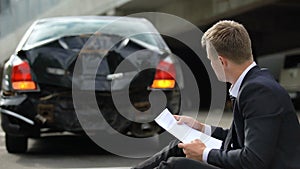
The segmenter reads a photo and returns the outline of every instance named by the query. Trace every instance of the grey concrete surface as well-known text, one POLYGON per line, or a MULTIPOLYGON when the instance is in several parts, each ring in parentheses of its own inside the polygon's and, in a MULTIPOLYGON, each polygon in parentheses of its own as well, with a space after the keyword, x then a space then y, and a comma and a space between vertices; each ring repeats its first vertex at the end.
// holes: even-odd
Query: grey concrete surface
MULTIPOLYGON (((134 165, 143 160, 144 159, 136 159, 126 158, 118 156, 111 154, 100 148, 87 138, 69 135, 63 136, 49 136, 39 139, 29 139, 29 149, 28 153, 16 155, 16 154, 8 154, 5 148, 4 133, 0 128, 0 168, 13 169, 25 169, 30 168, 34 169, 53 168, 73 168, 80 169, 78 168, 118 169, 125 169, 129 168, 134 165)), ((229 111, 221 115, 222 117, 218 125, 225 127, 229 127, 232 119, 232 115, 229 111)), ((207 112, 201 112, 197 118, 202 121, 205 121, 207 118, 207 112)), ((297 114, 300 120, 300 113, 297 114)))

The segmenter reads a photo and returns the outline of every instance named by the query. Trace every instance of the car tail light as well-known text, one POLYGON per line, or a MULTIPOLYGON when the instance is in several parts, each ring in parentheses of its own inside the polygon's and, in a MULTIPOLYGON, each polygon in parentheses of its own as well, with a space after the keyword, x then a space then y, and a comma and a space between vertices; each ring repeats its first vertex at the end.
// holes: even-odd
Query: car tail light
POLYGON ((175 87, 175 83, 176 73, 175 67, 173 63, 170 59, 166 59, 162 61, 158 64, 156 71, 155 77, 153 82, 151 86, 151 88, 155 88, 168 89, 173 88, 175 87))
POLYGON ((29 64, 27 63, 29 62, 20 62, 22 63, 13 66, 12 71, 11 82, 12 80, 12 86, 14 90, 33 90, 37 89, 36 83, 32 80, 32 78, 29 64))

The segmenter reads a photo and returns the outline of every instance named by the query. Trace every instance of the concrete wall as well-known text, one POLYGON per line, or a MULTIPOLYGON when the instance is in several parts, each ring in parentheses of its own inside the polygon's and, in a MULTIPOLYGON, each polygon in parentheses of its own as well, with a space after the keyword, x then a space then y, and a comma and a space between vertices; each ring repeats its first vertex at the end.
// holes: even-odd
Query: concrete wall
POLYGON ((48 17, 58 16, 81 15, 97 15, 109 13, 112 14, 111 11, 129 1, 130 0, 6 0, 2 1, 8 3, 1 6, 5 8, 0 11, 0 61, 1 62, 10 56, 14 51, 19 41, 26 30, 36 19, 48 17))
POLYGON ((133 0, 128 3, 120 7, 117 11, 119 15, 126 15, 134 13, 151 11, 149 12, 162 12, 172 14, 183 18, 189 21, 198 26, 206 25, 207 24, 218 19, 219 18, 232 16, 237 15, 244 12, 278 1, 279 0, 162 0, 133 0))

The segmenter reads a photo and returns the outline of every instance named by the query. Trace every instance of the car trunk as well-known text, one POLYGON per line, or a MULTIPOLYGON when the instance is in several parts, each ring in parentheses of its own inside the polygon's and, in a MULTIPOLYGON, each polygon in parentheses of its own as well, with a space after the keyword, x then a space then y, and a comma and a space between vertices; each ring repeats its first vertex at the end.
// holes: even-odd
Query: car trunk
POLYGON ((25 58, 31 66, 34 80, 39 84, 45 84, 70 88, 72 87, 72 79, 73 77, 73 87, 77 87, 83 90, 94 90, 90 87, 94 87, 95 91, 101 91, 122 90, 130 85, 129 79, 133 78, 132 76, 139 72, 139 76, 135 76, 131 85, 133 85, 138 88, 144 88, 151 85, 154 77, 155 71, 154 69, 143 70, 145 66, 155 68, 159 61, 163 59, 164 55, 158 53, 148 49, 141 45, 130 40, 124 45, 124 39, 118 36, 101 34, 90 37, 91 36, 77 36, 63 37, 59 39, 25 51, 26 56, 25 58), (116 69, 122 61, 125 66, 116 74, 123 75, 117 79, 114 77, 116 69), (117 80, 111 89, 111 80, 117 80), (73 75, 75 64, 76 64, 76 76, 73 75), (131 59, 123 60, 131 55, 131 59), (136 54, 136 52, 142 50, 143 52, 136 54))

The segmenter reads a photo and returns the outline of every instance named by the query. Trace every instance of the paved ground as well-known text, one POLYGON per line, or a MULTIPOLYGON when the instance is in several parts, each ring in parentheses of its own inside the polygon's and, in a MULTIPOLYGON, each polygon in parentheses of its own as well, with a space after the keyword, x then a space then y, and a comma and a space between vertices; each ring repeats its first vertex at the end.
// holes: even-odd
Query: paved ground
MULTIPOLYGON (((86 138, 75 136, 49 136, 45 138, 35 140, 31 139, 29 141, 29 152, 26 154, 16 155, 12 154, 8 154, 5 148, 4 137, 4 133, 0 128, 0 168, 15 169, 21 169, 32 168, 36 169, 47 168, 77 168, 119 169, 126 169, 144 159, 135 159, 120 157, 109 153, 103 150, 96 145, 90 140, 86 138)), ((230 126, 231 122, 231 113, 226 113, 220 116, 222 117, 219 123, 221 126, 226 127, 230 126)), ((206 118, 208 117, 206 113, 201 113, 197 118, 202 121, 213 122, 216 117, 210 118, 206 118)))

